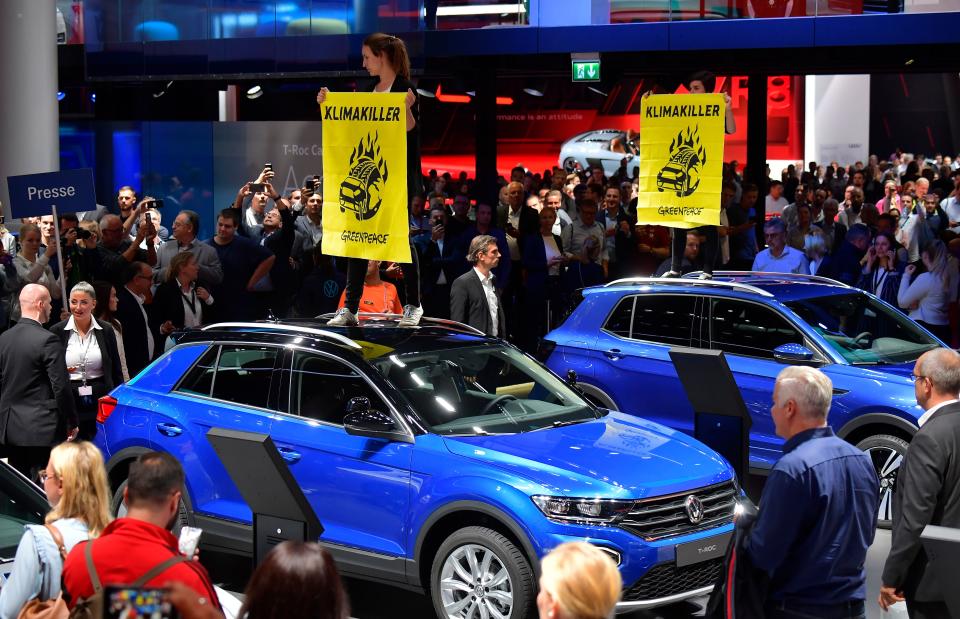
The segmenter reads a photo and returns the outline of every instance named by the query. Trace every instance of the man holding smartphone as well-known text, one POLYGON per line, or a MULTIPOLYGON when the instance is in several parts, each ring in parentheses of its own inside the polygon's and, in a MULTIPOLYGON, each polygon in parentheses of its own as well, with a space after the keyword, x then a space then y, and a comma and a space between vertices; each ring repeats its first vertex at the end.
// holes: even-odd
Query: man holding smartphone
POLYGON ((178 540, 170 531, 179 519, 184 481, 184 472, 178 461, 168 453, 150 452, 140 456, 131 466, 123 493, 127 515, 112 522, 97 539, 78 545, 65 561, 63 572, 63 596, 71 609, 95 594, 87 564, 89 554, 99 581, 103 583, 132 584, 155 568, 157 573, 142 585, 146 588, 160 588, 170 581, 183 583, 200 596, 201 604, 219 609, 219 603, 207 570, 197 561, 180 553, 178 540))

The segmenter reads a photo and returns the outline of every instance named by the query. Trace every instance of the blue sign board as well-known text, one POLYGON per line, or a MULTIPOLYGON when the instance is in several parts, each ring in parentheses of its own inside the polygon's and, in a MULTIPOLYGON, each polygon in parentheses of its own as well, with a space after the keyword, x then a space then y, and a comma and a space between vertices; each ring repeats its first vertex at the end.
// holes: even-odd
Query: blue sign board
POLYGON ((56 206, 58 214, 83 212, 97 210, 92 168, 84 168, 57 172, 12 176, 7 178, 12 218, 18 218, 51 215, 52 207, 56 206))

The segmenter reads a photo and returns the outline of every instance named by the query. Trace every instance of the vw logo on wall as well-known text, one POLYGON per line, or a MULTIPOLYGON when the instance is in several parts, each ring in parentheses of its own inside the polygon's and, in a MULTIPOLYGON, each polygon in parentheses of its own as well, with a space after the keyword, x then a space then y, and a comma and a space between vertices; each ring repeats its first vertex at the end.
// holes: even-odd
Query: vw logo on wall
POLYGON ((685 508, 689 521, 693 524, 698 524, 703 520, 704 514, 703 505, 699 498, 694 495, 689 495, 685 501, 685 508))

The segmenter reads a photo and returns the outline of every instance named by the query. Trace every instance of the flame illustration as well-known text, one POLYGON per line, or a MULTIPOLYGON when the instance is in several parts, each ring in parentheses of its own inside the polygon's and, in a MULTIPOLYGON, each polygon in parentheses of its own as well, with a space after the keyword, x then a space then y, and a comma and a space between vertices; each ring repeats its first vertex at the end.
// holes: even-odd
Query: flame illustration
POLYGON ((690 126, 686 130, 686 138, 684 138, 684 130, 679 130, 675 139, 671 142, 670 151, 674 152, 679 149, 688 149, 696 151, 700 161, 701 165, 706 165, 707 162, 706 153, 700 141, 698 129, 695 126, 691 132, 690 126))
POLYGON ((388 174, 386 161, 381 156, 381 151, 378 141, 378 132, 373 132, 360 140, 360 141, 353 151, 350 158, 350 168, 354 167, 357 162, 362 159, 367 159, 374 162, 379 170, 383 181, 386 182, 388 174))

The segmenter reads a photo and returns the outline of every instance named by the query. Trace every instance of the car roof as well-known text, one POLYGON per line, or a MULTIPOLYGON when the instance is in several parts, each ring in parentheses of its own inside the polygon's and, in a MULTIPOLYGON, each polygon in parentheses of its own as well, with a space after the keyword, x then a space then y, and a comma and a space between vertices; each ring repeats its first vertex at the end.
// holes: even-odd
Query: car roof
POLYGON ((366 358, 380 356, 387 349, 394 350, 399 349, 425 351, 449 347, 453 343, 460 345, 494 340, 474 328, 454 321, 423 317, 419 327, 398 327, 400 315, 374 314, 361 314, 359 327, 329 327, 326 323, 333 314, 310 318, 303 318, 274 321, 231 322, 211 324, 199 329, 185 331, 177 339, 178 343, 210 342, 239 339, 250 342, 282 344, 309 344, 322 346, 333 345, 350 350, 366 358))
POLYGON ((840 282, 825 277, 797 274, 746 272, 714 272, 714 280, 698 280, 699 271, 680 278, 627 278, 614 281, 602 286, 585 289, 584 294, 601 294, 612 292, 619 295, 626 291, 662 292, 700 294, 774 300, 786 303, 801 299, 850 293, 858 290, 840 282))

